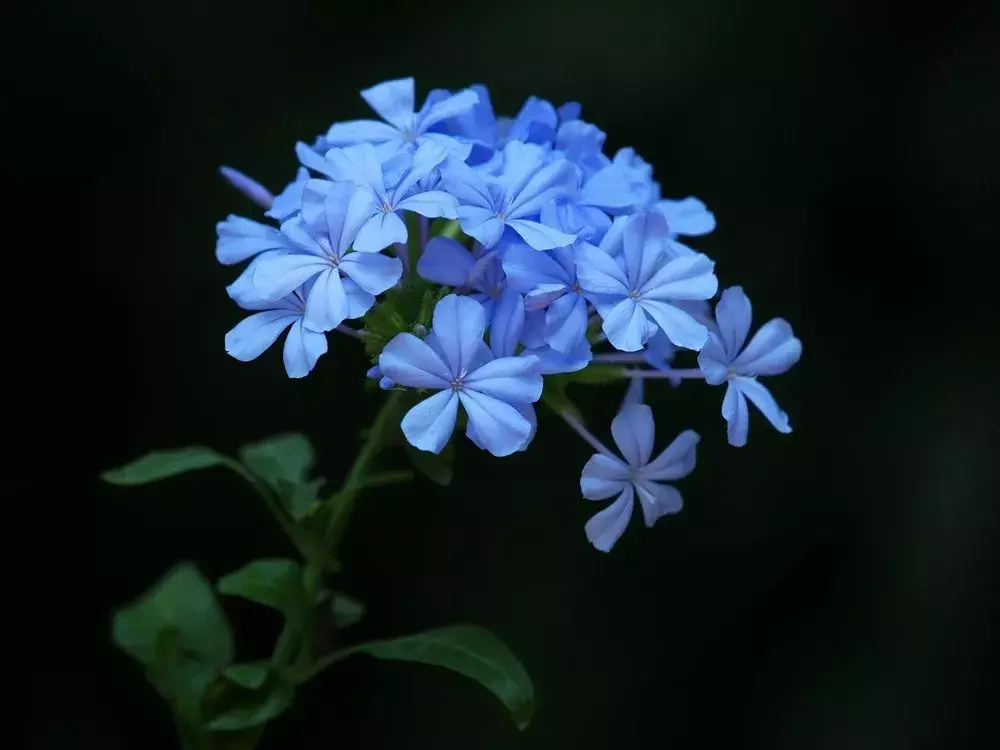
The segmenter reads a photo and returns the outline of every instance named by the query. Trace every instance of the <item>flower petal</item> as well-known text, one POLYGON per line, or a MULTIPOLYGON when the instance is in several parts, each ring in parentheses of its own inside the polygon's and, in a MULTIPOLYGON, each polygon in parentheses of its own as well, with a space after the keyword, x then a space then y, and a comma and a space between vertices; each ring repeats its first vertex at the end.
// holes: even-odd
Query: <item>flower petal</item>
POLYGON ((383 374, 395 382, 405 386, 432 389, 441 389, 450 387, 452 375, 444 361, 426 342, 409 333, 400 333, 390 340, 379 356, 378 365, 383 374))
POLYGON ((727 437, 730 444, 737 447, 746 446, 749 423, 748 409, 745 397, 738 386, 731 380, 727 385, 727 389, 722 404, 722 415, 727 422, 727 437))
POLYGON ((463 286, 466 282, 469 273, 475 263, 473 256, 466 248, 454 239, 443 237, 434 237, 427 242, 424 251, 417 264, 417 270, 420 276, 426 280, 448 286, 456 287, 463 286))
POLYGON ((307 329, 303 324, 303 320, 298 320, 291 325, 283 349, 283 360, 288 376, 292 378, 302 378, 309 374, 315 366, 318 360, 327 350, 327 342, 325 334, 307 329))
POLYGON ((402 273, 402 261, 397 257, 390 257, 377 253, 356 252, 347 254, 340 263, 340 269, 357 283, 362 289, 371 294, 378 295, 395 285, 400 280, 402 273))
POLYGON ((286 328, 300 318, 300 314, 287 310, 267 310, 245 318, 225 335, 225 351, 238 360, 246 362, 256 358, 272 345, 286 328))
POLYGON ((608 507, 593 516, 586 524, 585 531, 588 540, 597 549, 604 552, 609 552, 624 532, 631 518, 633 505, 634 492, 631 484, 625 486, 617 500, 608 507))
POLYGON ((405 224, 396 213, 395 212, 375 213, 361 228, 354 242, 354 247, 358 252, 367 253, 377 252, 397 242, 402 243, 407 241, 407 230, 405 224))
POLYGON ((329 268, 317 276, 314 284, 308 295, 306 303, 304 321, 309 329, 319 332, 332 330, 342 323, 348 316, 348 304, 340 275, 336 269, 329 268))
POLYGON ((248 219, 231 214, 226 220, 216 225, 217 236, 216 255, 218 261, 225 265, 233 265, 264 251, 279 249, 289 249, 293 247, 284 235, 276 228, 248 219))
POLYGON ((752 306, 741 286, 733 286, 724 290, 715 310, 716 323, 724 344, 725 350, 729 361, 733 361, 737 356, 744 343, 752 321, 752 306))
POLYGON ((624 226, 623 243, 623 256, 629 289, 639 290, 643 291, 652 278, 665 266, 664 246, 667 238, 666 222, 656 213, 639 213, 630 216, 624 226))
POLYGON ((492 320, 490 324, 489 345, 494 357, 513 357, 524 327, 525 313, 525 305, 523 297, 511 288, 507 287, 502 291, 494 311, 492 320))
POLYGON ((645 311, 630 298, 626 297, 613 307, 604 319, 602 329, 607 336, 610 343, 619 351, 632 352, 641 350, 650 333, 645 311))
POLYGON ((688 313, 679 308, 662 301, 641 299, 638 306, 645 310, 667 336, 674 345, 696 351, 701 349, 708 339, 708 329, 696 320, 688 313))
POLYGON ((509 285, 521 294, 527 294, 540 285, 568 286, 572 281, 565 269, 559 264, 551 254, 538 251, 525 244, 517 242, 510 245, 503 252, 502 264, 509 285))
POLYGON ((788 415, 781 410, 773 396, 768 389, 755 378, 739 377, 731 382, 749 399, 754 403, 775 429, 784 434, 792 433, 788 415))
POLYGON ((355 240, 360 230, 376 211, 375 201, 371 193, 350 183, 331 183, 327 189, 323 205, 327 231, 331 246, 337 257, 342 257, 355 240))
POLYGON ((629 482, 630 469, 617 458, 600 454, 594 454, 584 467, 582 472, 580 484, 583 497, 589 500, 603 500, 621 492, 629 482))
POLYGON ((400 202, 395 206, 399 210, 408 210, 430 218, 442 217, 456 220, 458 207, 456 199, 448 193, 441 191, 433 190, 416 194, 400 202))
POLYGON ((670 300, 699 300, 712 298, 718 288, 718 280, 714 273, 714 262, 702 253, 673 259, 660 266, 654 275, 640 288, 643 299, 670 300))
POLYGON ((254 290, 264 298, 275 299, 285 297, 311 278, 330 268, 330 262, 315 255, 295 253, 275 253, 261 258, 254 265, 254 272, 251 280, 254 290))
POLYGON ((450 388, 438 393, 418 403, 407 412, 401 423, 401 429, 410 444, 421 450, 438 453, 444 448, 454 430, 459 402, 458 394, 450 388))
POLYGON ((611 426, 612 434, 615 442, 629 466, 633 469, 638 469, 646 465, 649 460, 652 451, 655 433, 652 411, 648 405, 642 404, 625 407, 613 420, 611 426))
POLYGON ((225 180, 237 190, 250 200, 265 209, 270 209, 275 197, 260 183, 239 171, 227 166, 221 166, 219 170, 225 180))
POLYGON ((698 433, 692 430, 686 430, 675 438, 667 448, 651 462, 641 469, 640 474, 641 478, 651 480, 674 480, 687 476, 694 469, 696 460, 696 448, 701 439, 698 433))
POLYGON ((387 123, 368 119, 361 119, 336 123, 331 126, 326 134, 325 138, 329 146, 346 146, 363 143, 369 143, 376 144, 399 139, 400 135, 397 129, 387 123))
POLYGON ((424 112, 420 118, 419 125, 421 132, 425 131, 432 126, 443 121, 469 112, 479 101, 479 96, 473 89, 465 89, 455 94, 437 101, 424 112))
POLYGON ((433 314, 433 331, 451 373, 458 376, 468 372, 474 357, 482 341, 485 328, 485 311, 479 303, 467 297, 450 294, 442 299, 436 304, 433 314))
POLYGON ((709 211, 703 202, 693 197, 689 197, 679 200, 671 200, 665 199, 658 202, 655 207, 667 220, 672 235, 697 236, 707 234, 714 230, 716 222, 713 212, 709 211))
POLYGON ((361 91, 360 95, 371 108, 387 122, 399 129, 404 130, 412 124, 413 115, 415 111, 415 83, 412 77, 387 80, 386 81, 361 91))
POLYGON ((602 249, 586 243, 581 243, 576 252, 576 263, 578 282, 585 292, 626 296, 630 291, 627 278, 623 270, 610 255, 602 249))
POLYGON ((375 300, 374 296, 359 287, 357 283, 347 276, 341 279, 346 296, 348 307, 347 319, 354 319, 363 317, 374 304, 375 300))
POLYGON ((634 486, 643 511, 645 526, 652 527, 658 519, 664 515, 677 513, 682 510, 683 504, 681 493, 673 486, 650 481, 640 481, 634 486))
POLYGON ((732 363, 734 370, 742 375, 775 375, 783 373, 792 367, 802 355, 802 345, 800 340, 794 337, 791 325, 783 319, 777 318, 770 321, 760 328, 743 351, 732 363))
POLYGON ((720 385, 727 380, 729 373, 728 368, 730 360, 725 350, 725 346, 719 334, 710 331, 708 339, 698 354, 698 364, 704 375, 707 383, 711 385, 720 385))
POLYGON ((569 246, 576 240, 576 236, 565 233, 535 221, 520 219, 511 219, 506 222, 525 242, 536 250, 549 250, 569 246))
POLYGON ((385 186, 382 168, 373 146, 369 143, 362 143, 357 145, 330 149, 325 156, 331 176, 336 180, 350 182, 369 189, 377 196, 381 197, 385 191, 385 186))
POLYGON ((513 405, 466 387, 459 392, 459 396, 477 436, 488 452, 497 457, 507 456, 517 451, 531 435, 532 425, 513 405))
POLYGON ((585 337, 588 324, 587 303, 581 294, 565 294, 551 303, 546 312, 546 320, 545 335, 547 343, 554 349, 562 353, 573 351, 585 337))
POLYGON ((473 206, 458 206, 457 217, 463 231, 480 242, 488 249, 496 245, 504 231, 504 223, 497 218, 492 210, 473 206))
POLYGON ((464 380, 465 388, 509 403, 534 403, 540 398, 543 386, 542 377, 539 373, 537 359, 531 356, 497 358, 484 364, 470 373, 464 380))
POLYGON ((549 346, 534 347, 523 349, 522 356, 535 356, 539 361, 538 368, 541 375, 571 373, 584 369, 593 359, 590 343, 584 338, 573 350, 566 353, 557 352, 549 346))

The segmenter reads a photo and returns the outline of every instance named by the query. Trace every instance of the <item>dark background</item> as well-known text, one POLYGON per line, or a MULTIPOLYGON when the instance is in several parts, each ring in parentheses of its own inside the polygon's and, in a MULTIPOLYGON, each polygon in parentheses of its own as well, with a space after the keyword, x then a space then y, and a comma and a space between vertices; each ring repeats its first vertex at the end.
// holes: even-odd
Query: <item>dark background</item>
MULTIPOLYGON (((587 545, 582 525, 600 506, 579 499, 578 475, 591 450, 544 411, 532 450, 500 462, 460 439, 456 481, 446 491, 426 482, 371 492, 360 503, 347 545, 345 586, 371 608, 357 638, 399 634, 457 621, 480 622, 507 640, 534 678, 539 699, 535 723, 519 735, 492 696, 457 675, 427 667, 353 659, 326 674, 269 733, 265 747, 602 748, 614 747, 917 748, 995 747, 997 496, 988 490, 996 454, 997 309, 988 265, 996 250, 999 6, 995 3, 786 2, 641 2, 371 3, 174 0, 169 3, 57 3, 5 9, 5 173, 19 175, 17 221, 30 240, 8 243, 7 253, 33 257, 34 277, 9 276, 8 285, 31 287, 26 317, 8 321, 59 361, 44 369, 16 358, 39 398, 24 443, 56 445, 16 468, 12 494, 31 491, 23 477, 39 471, 50 493, 17 498, 37 512, 31 570, 39 576, 29 628, 36 636, 25 738, 26 747, 175 748, 169 717, 135 666, 107 643, 108 612, 141 592, 178 559, 196 559, 213 578, 255 557, 289 552, 253 494, 227 475, 211 472, 128 492, 98 485, 96 474, 151 448, 203 443, 225 450, 282 430, 304 430, 318 446, 320 473, 339 482, 379 401, 361 386, 365 357, 353 341, 335 339, 311 378, 289 381, 276 347, 251 365, 227 357, 222 335, 242 317, 223 290, 237 272, 214 263, 214 224, 231 212, 255 217, 255 208, 216 176, 219 163, 239 167, 277 191, 295 173, 294 142, 312 139, 333 121, 370 116, 357 91, 388 78, 414 74, 420 90, 488 83, 497 110, 513 114, 528 94, 584 103, 584 117, 607 131, 609 149, 632 145, 654 166, 666 196, 699 195, 717 215, 719 229, 696 244, 717 260, 721 284, 742 283, 755 304, 755 327, 777 314, 790 319, 806 350, 799 365, 770 384, 796 431, 780 436, 755 412, 746 449, 726 445, 720 390, 695 383, 653 394, 660 444, 688 426, 703 434, 696 472, 680 483, 686 510, 646 531, 638 517, 609 556, 587 545), (38 284, 39 274, 63 275, 74 290, 57 305, 38 284), (33 329, 32 307, 58 319, 33 329), (76 408, 45 417, 55 397, 76 408)), ((612 388, 576 393, 603 437, 622 390, 612 388)))

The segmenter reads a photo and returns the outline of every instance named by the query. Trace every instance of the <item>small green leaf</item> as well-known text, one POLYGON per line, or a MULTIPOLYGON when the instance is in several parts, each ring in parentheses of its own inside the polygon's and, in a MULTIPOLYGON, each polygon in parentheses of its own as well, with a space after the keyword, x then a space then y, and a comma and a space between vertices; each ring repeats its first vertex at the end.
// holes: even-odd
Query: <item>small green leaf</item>
POLYGON ((233 665, 225 669, 224 674, 228 680, 246 689, 255 690, 259 688, 264 684, 272 670, 272 664, 268 662, 255 662, 251 663, 233 665))
POLYGON ((265 675, 265 680, 255 687, 249 689, 236 683, 230 686, 220 698, 213 716, 206 727, 211 731, 228 731, 243 730, 264 724, 282 714, 293 702, 295 689, 292 684, 283 680, 276 672, 272 671, 265 675))
POLYGON ((228 459, 212 449, 204 446, 192 446, 179 449, 153 451, 123 466, 105 472, 100 476, 105 482, 121 485, 138 485, 158 481, 190 471, 227 464, 228 459))
POLYGON ((174 568, 170 573, 134 602, 118 610, 113 617, 113 638, 116 644, 142 664, 152 667, 157 661, 157 637, 169 629, 175 632, 180 652, 197 660, 219 668, 227 666, 233 659, 233 637, 228 623, 210 584, 193 565, 185 563, 174 568))
POLYGON ((222 594, 240 597, 277 610, 288 616, 292 614, 298 615, 304 599, 304 589, 300 563, 289 559, 275 558, 254 561, 223 577, 217 583, 217 589, 222 594))
POLYGON ((452 464, 455 450, 453 444, 448 444, 440 454, 436 454, 420 450, 405 442, 405 449, 414 468, 435 483, 447 487, 453 479, 453 471, 452 464))
POLYGON ((239 458, 253 473, 276 488, 280 479, 294 484, 304 483, 314 462, 314 453, 308 438, 298 433, 285 433, 254 443, 242 446, 239 451, 239 458))
POLYGON ((625 376, 625 368, 619 365, 596 363, 592 363, 583 369, 572 373, 556 376, 568 383, 576 383, 594 385, 621 381, 625 376))
POLYGON ((357 623, 362 619, 366 609, 365 605, 358 600, 346 594, 339 592, 333 592, 333 596, 330 608, 334 618, 334 621, 338 629, 345 629, 357 623))
POLYGON ((181 723, 191 729, 199 728, 202 723, 201 706, 202 699, 215 678, 217 671, 215 667, 193 659, 185 654, 182 632, 171 626, 157 632, 154 645, 154 663, 147 667, 147 677, 159 693, 169 704, 181 723))
POLYGON ((283 479, 279 479, 277 488, 280 501, 295 521, 300 521, 309 515, 315 504, 321 489, 325 483, 325 478, 317 478, 304 482, 295 484, 283 479))
POLYGON ((518 728, 523 729, 530 723, 534 710, 534 689, 529 677, 521 664, 505 644, 489 631, 477 626, 467 625, 455 625, 400 638, 363 643, 325 657, 316 664, 316 671, 342 658, 355 653, 366 653, 380 659, 409 661, 444 667, 477 681, 500 699, 509 711, 518 728))

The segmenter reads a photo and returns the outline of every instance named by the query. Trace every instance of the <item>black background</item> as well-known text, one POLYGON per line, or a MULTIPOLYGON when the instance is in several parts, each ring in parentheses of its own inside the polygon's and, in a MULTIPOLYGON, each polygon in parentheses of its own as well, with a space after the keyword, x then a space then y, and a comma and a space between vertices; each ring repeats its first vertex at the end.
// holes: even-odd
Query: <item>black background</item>
MULTIPOLYGON (((5 152, 20 200, 5 252, 25 260, 34 275, 9 274, 8 288, 29 293, 8 324, 57 362, 43 366, 15 347, 11 367, 29 378, 29 426, 18 438, 32 458, 13 467, 15 504, 35 510, 29 535, 9 525, 14 547, 30 539, 35 610, 24 608, 34 636, 27 747, 175 748, 170 719, 136 667, 107 643, 108 612, 145 589, 178 559, 194 559, 214 578, 255 557, 289 553, 263 508, 234 478, 210 472, 128 492, 98 485, 96 473, 152 448, 204 443, 225 450, 279 431, 306 431, 319 449, 319 473, 339 481, 379 400, 360 386, 366 360, 353 341, 331 339, 331 351, 304 382, 286 378, 277 347, 249 365, 227 357, 221 338, 242 316, 223 291, 236 272, 214 262, 214 224, 231 212, 255 217, 255 208, 217 177, 218 164, 232 164, 277 190, 295 174, 294 141, 312 139, 333 121, 369 116, 358 90, 388 78, 414 74, 419 91, 486 82, 498 110, 513 114, 527 95, 584 103, 584 117, 607 131, 609 149, 630 145, 653 164, 667 196, 697 195, 717 214, 719 228, 696 244, 717 260, 721 284, 742 284, 754 302, 755 326, 778 314, 791 320, 806 349, 800 364, 770 384, 796 431, 779 436, 754 412, 747 448, 727 446, 718 390, 694 382, 653 394, 660 444, 688 426, 703 434, 696 472, 680 483, 686 509, 647 531, 637 518, 610 555, 597 553, 584 540, 583 523, 599 506, 579 499, 578 474, 591 451, 560 422, 543 411, 532 450, 500 462, 460 439, 456 480, 447 491, 425 482, 373 491, 359 505, 347 545, 344 587, 369 604, 358 638, 398 634, 458 621, 482 623, 507 640, 534 678, 539 701, 535 723, 520 735, 491 696, 460 677, 430 667, 351 660, 325 675, 268 734, 264 747, 602 748, 615 747, 905 748, 983 747, 997 744, 992 653, 996 645, 997 495, 988 491, 996 455, 997 287, 987 268, 996 251, 999 7, 995 2, 891 6, 886 2, 641 2, 371 3, 174 0, 169 3, 57 3, 5 9, 5 152), (69 282, 68 296, 53 298, 42 278, 69 282)), ((622 393, 613 388, 576 393, 595 425, 607 425, 622 393)), ((268 633, 252 613, 243 613, 261 642, 268 633)))

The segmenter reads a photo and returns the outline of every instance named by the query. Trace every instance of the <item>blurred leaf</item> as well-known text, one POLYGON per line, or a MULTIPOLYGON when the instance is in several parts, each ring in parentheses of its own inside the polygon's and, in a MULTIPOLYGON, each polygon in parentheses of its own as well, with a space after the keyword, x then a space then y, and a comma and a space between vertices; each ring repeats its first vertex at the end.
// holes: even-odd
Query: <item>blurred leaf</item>
POLYGON ((242 687, 253 690, 262 686, 270 674, 272 667, 271 662, 255 662, 251 663, 238 664, 228 667, 224 672, 225 677, 232 682, 242 687))
POLYGON ((454 239, 460 242, 464 242, 468 237, 462 232, 461 227, 458 221, 443 218, 433 219, 430 225, 430 236, 434 237, 439 236, 454 239))
POLYGON ((184 448, 169 450, 153 451, 123 466, 102 473, 101 478, 107 482, 120 485, 138 485, 158 481, 190 471, 227 464, 229 459, 208 447, 200 446, 190 446, 184 448))
POLYGON ((596 363, 591 363, 585 368, 576 372, 555 376, 566 383, 595 384, 604 384, 614 382, 621 382, 625 377, 625 368, 620 365, 596 363))
POLYGON ((176 567, 144 594, 132 603, 118 610, 113 617, 113 638, 116 644, 142 664, 152 667, 157 661, 157 640, 161 633, 174 630, 180 653, 219 668, 227 666, 233 659, 233 637, 228 623, 210 584, 193 565, 185 563, 176 567))
POLYGON ((489 631, 477 626, 467 625, 455 625, 400 638, 363 643, 329 655, 317 663, 313 673, 352 654, 365 653, 380 659, 410 661, 444 667, 475 680, 488 689, 504 703, 518 727, 523 730, 529 723, 534 711, 534 689, 529 677, 521 664, 505 644, 489 631))
POLYGON ((314 463, 314 451, 307 437, 299 433, 286 433, 273 436, 258 442, 242 446, 239 450, 239 459, 255 474, 277 488, 278 480, 284 480, 297 485, 307 480, 308 474, 314 463))
POLYGON ((217 583, 217 588, 220 593, 243 598, 277 610, 288 616, 298 614, 305 599, 305 592, 302 579, 302 571, 299 563, 289 559, 276 558, 253 561, 234 572, 222 577, 217 583))
POLYGON ((207 726, 210 731, 226 731, 243 730, 264 724, 282 714, 294 700, 294 686, 281 678, 275 670, 264 670, 264 678, 254 687, 249 687, 233 680, 219 699, 207 726))
POLYGON ((313 508, 319 496, 319 492, 325 483, 325 478, 318 478, 296 484, 280 478, 277 483, 277 491, 282 505, 296 521, 300 521, 307 516, 313 508))
POLYGON ((453 478, 453 470, 452 465, 455 451, 453 443, 449 443, 440 454, 436 454, 418 449, 405 442, 404 447, 414 468, 433 482, 443 486, 448 486, 453 478))
POLYGON ((336 625, 338 629, 344 629, 358 623, 363 618, 366 608, 364 604, 358 600, 346 594, 339 592, 332 592, 333 597, 330 607, 336 625))
POLYGON ((153 664, 147 667, 147 676, 158 692, 170 705, 180 723, 194 730, 202 725, 201 700, 217 674, 217 668, 186 656, 182 633, 175 627, 169 626, 160 630, 155 637, 153 664))

